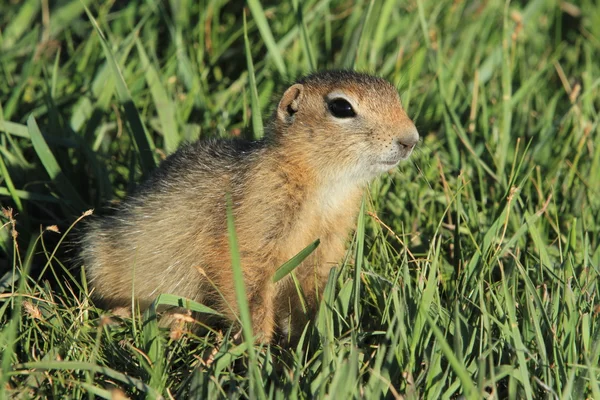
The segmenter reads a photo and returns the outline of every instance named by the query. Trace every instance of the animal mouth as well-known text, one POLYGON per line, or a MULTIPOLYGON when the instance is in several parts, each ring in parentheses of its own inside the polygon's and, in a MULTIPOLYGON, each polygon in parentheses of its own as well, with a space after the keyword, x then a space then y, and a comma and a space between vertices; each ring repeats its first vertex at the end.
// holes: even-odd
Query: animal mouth
POLYGON ((394 166, 398 164, 403 158, 397 158, 399 159, 391 160, 381 160, 380 163, 385 165, 388 166, 394 166))
POLYGON ((411 152, 408 152, 408 154, 400 154, 395 157, 391 159, 385 159, 379 160, 379 163, 386 166, 387 167, 394 167, 398 165, 401 161, 407 160, 410 156, 411 152))

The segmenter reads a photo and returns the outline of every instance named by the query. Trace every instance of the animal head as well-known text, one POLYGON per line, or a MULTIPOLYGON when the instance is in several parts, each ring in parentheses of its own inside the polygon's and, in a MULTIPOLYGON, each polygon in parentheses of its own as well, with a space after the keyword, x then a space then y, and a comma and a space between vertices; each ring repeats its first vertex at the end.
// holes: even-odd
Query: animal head
POLYGON ((353 176, 360 180, 367 180, 393 168, 401 161, 409 157, 419 139, 417 130, 403 108, 396 88, 384 79, 361 73, 349 71, 326 71, 313 74, 303 78, 286 90, 279 103, 274 116, 277 134, 285 138, 285 143, 293 146, 312 147, 310 153, 317 165, 333 175, 343 174, 353 176))

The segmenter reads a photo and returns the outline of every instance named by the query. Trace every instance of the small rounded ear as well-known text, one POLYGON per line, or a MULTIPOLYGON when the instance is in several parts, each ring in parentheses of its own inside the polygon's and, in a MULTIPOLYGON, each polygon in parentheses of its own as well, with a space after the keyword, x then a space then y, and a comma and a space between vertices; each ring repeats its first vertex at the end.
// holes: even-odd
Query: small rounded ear
POLYGON ((286 90, 281 99, 278 105, 277 112, 277 119, 282 122, 287 123, 293 121, 295 114, 299 109, 300 101, 300 97, 303 91, 303 84, 294 84, 286 90))

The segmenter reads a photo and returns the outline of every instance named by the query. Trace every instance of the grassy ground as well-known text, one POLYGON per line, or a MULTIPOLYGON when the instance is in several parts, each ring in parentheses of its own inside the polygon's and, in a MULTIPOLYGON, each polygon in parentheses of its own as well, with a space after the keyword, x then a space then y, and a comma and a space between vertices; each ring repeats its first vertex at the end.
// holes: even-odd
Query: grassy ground
POLYGON ((1 215, 0 304, 0 397, 196 397, 310 398, 314 397, 417 398, 600 398, 600 133, 599 125, 600 91, 600 10, 593 1, 363 1, 294 0, 281 5, 210 0, 150 1, 10 0, 0 6, 0 203, 13 209, 1 215), (234 344, 227 331, 199 337, 177 331, 159 333, 151 314, 121 320, 93 306, 78 268, 67 272, 69 228, 85 211, 125 195, 142 176, 183 141, 212 136, 261 135, 261 122, 286 82, 308 71, 341 66, 376 72, 398 85, 407 113, 414 117, 423 139, 413 160, 374 183, 348 253, 354 256, 331 277, 319 316, 298 349, 262 348, 234 344), (219 344, 212 363, 202 361, 219 344))

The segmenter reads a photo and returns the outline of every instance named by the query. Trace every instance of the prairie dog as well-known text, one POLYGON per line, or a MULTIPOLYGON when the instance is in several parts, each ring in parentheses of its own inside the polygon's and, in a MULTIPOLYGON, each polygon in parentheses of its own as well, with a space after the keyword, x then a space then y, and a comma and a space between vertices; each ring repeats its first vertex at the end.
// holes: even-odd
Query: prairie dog
POLYGON ((364 188, 369 181, 394 167, 410 155, 419 138, 416 128, 403 109, 396 88, 381 78, 351 71, 323 71, 304 77, 285 91, 267 125, 265 138, 254 142, 239 140, 201 140, 183 147, 167 158, 138 190, 119 205, 113 216, 92 219, 82 237, 81 257, 96 298, 106 307, 130 307, 132 295, 143 310, 161 293, 177 294, 212 307, 233 321, 237 313, 226 221, 226 196, 231 195, 242 266, 254 331, 260 341, 270 341, 276 329, 296 337, 315 310, 330 270, 343 258, 349 234, 354 226, 364 188), (321 244, 295 271, 310 312, 304 315, 295 285, 289 276, 276 283, 271 281, 277 268, 319 237, 321 244))

